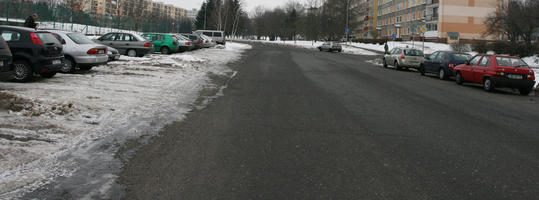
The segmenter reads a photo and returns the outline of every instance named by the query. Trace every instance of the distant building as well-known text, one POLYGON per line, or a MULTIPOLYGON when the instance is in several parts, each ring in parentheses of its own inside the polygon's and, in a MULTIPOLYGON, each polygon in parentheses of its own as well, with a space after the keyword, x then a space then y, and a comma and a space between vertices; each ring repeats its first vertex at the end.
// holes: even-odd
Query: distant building
POLYGON ((421 35, 424 27, 426 30, 425 36, 432 38, 445 40, 458 39, 496 39, 492 37, 483 38, 482 34, 487 28, 484 22, 488 15, 497 11, 497 6, 503 3, 507 3, 509 0, 357 0, 357 6, 352 7, 352 13, 359 13, 353 20, 357 27, 356 37, 363 38, 374 38, 375 36, 389 38, 394 37, 407 40, 421 35))
POLYGON ((193 9, 191 10, 187 10, 186 12, 186 16, 188 19, 195 20, 198 14, 198 10, 197 9, 193 9))

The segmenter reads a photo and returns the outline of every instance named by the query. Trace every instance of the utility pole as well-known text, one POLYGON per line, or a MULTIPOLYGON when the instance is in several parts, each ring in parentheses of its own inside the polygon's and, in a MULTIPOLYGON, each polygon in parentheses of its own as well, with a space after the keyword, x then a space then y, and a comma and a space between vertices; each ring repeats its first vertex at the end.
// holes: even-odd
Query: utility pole
POLYGON ((206 29, 207 14, 207 7, 208 1, 206 1, 205 6, 205 12, 204 16, 205 14, 204 19, 204 29, 206 29))
POLYGON ((349 14, 350 0, 347 0, 346 15, 346 41, 348 44, 349 40, 349 30, 350 32, 349 27, 349 14))

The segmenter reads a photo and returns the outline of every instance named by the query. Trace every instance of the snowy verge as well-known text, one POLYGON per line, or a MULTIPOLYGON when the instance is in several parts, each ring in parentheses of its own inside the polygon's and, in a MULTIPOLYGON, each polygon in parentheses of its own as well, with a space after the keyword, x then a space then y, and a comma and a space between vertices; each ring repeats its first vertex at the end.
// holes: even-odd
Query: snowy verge
MULTIPOLYGON (((279 41, 257 40, 249 40, 233 39, 237 41, 255 42, 269 44, 283 45, 309 49, 316 49, 324 43, 320 41, 316 42, 312 41, 300 41, 302 40, 294 41, 279 41)), ((345 45, 343 45, 343 53, 361 55, 378 55, 380 54, 374 52, 358 48, 353 47, 349 47, 345 45)))
POLYGON ((538 89, 539 89, 539 57, 538 55, 534 55, 536 56, 526 57, 522 59, 534 70, 535 74, 536 83, 535 88, 538 89))
MULTIPOLYGON (((432 54, 433 52, 440 51, 452 51, 452 47, 448 44, 441 43, 425 42, 425 43, 417 41, 411 42, 413 41, 396 42, 398 41, 388 41, 388 46, 390 50, 397 47, 408 47, 423 50, 424 47, 424 53, 427 54, 432 54)), ((349 45, 365 49, 367 49, 375 51, 384 52, 384 44, 380 45, 376 44, 356 43, 352 43, 349 45)))
POLYGON ((7 82, 0 82, 0 199, 12 199, 48 183, 56 177, 68 177, 80 167, 81 162, 101 153, 90 147, 115 134, 122 133, 122 142, 129 138, 136 138, 148 132, 140 129, 158 117, 166 120, 159 121, 160 125, 184 118, 186 113, 191 110, 202 89, 210 83, 209 75, 213 74, 227 76, 235 73, 225 65, 239 59, 243 51, 252 48, 248 45, 230 42, 225 49, 212 48, 172 55, 151 55, 141 58, 122 57, 119 61, 96 67, 88 72, 77 74, 59 74, 51 79, 39 79, 33 82, 23 84, 7 82), (168 114, 174 116, 162 116, 168 114))

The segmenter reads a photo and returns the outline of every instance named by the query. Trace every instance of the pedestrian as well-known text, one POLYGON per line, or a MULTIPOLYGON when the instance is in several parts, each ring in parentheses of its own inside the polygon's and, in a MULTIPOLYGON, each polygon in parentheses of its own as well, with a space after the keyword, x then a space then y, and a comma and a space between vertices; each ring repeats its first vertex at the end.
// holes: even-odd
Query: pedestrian
POLYGON ((389 50, 388 43, 386 42, 384 47, 385 51, 385 52, 383 53, 388 54, 389 50))
POLYGON ((38 16, 35 12, 34 14, 33 14, 26 19, 24 25, 25 27, 32 28, 37 30, 38 26, 38 25, 35 21, 37 20, 38 16))

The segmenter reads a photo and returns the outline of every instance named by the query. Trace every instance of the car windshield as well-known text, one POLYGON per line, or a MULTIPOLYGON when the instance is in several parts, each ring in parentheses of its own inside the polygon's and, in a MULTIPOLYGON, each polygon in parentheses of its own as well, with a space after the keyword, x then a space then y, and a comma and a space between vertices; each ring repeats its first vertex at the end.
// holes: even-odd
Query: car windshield
POLYGON ((92 41, 84 35, 80 33, 69 33, 67 34, 66 34, 71 40, 77 44, 93 44, 94 42, 92 41))
POLYGON ((40 39, 41 39, 44 44, 54 43, 55 44, 61 44, 59 40, 53 34, 46 32, 39 32, 37 33, 36 33, 40 39))
POLYGON ((405 51, 404 49, 404 54, 407 56, 423 56, 423 52, 419 50, 407 49, 405 51))
POLYGON ((497 62, 499 66, 517 67, 520 67, 529 68, 529 67, 524 61, 519 58, 505 57, 496 57, 497 62))
POLYGON ((471 55, 467 54, 453 54, 455 60, 462 61, 466 61, 470 59, 471 57, 471 55))

